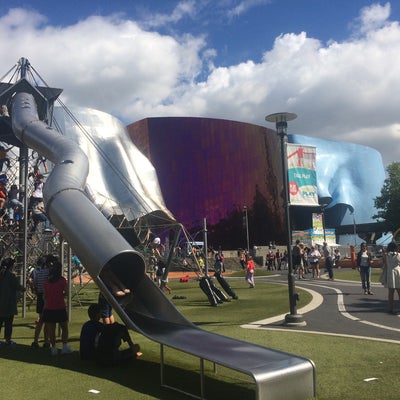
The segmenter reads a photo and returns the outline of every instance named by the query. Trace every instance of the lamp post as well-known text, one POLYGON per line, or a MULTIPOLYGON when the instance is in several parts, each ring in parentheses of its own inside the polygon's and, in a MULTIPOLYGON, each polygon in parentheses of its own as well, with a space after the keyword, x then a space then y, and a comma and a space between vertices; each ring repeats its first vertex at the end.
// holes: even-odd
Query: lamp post
POLYGON ((329 204, 321 204, 321 211, 322 219, 323 237, 323 241, 326 242, 326 233, 325 216, 325 212, 326 206, 329 204))
POLYGON ((353 221, 353 228, 354 242, 354 246, 356 246, 357 242, 357 228, 355 216, 355 211, 354 208, 352 213, 353 221))
POLYGON ((247 206, 243 206, 244 215, 245 223, 247 246, 247 254, 249 254, 249 234, 248 217, 248 210, 247 206))
POLYGON ((204 264, 205 272, 205 276, 208 277, 208 249, 207 222, 206 218, 204 218, 203 221, 203 251, 205 266, 204 264))
POLYGON ((285 323, 288 325, 304 326, 306 324, 301 314, 297 314, 296 303, 300 297, 295 292, 295 278, 293 272, 293 266, 291 240, 290 203, 288 181, 287 143, 287 122, 296 119, 297 115, 293 113, 282 112, 271 114, 265 117, 266 121, 275 123, 277 133, 280 138, 281 150, 281 157, 283 181, 283 186, 284 202, 287 236, 288 273, 288 286, 289 296, 290 314, 285 315, 285 323))

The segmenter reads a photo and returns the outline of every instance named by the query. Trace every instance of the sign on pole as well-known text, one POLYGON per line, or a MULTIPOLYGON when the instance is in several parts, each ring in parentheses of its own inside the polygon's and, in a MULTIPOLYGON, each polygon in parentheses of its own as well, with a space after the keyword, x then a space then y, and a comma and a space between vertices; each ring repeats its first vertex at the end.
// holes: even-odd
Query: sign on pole
POLYGON ((290 199, 290 205, 309 206, 318 206, 317 182, 316 173, 316 148, 312 146, 306 146, 289 143, 287 145, 288 169, 288 179, 290 199))

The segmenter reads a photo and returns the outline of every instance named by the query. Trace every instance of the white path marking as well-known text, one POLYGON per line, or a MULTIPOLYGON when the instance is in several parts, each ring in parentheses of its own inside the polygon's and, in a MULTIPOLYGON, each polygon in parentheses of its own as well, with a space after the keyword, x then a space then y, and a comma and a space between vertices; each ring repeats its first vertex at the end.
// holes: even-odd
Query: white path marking
MULTIPOLYGON (((384 325, 375 323, 361 319, 350 314, 346 310, 343 293, 340 289, 325 285, 312 285, 334 290, 337 294, 337 306, 340 313, 345 317, 361 323, 392 331, 400 332, 400 329, 391 327, 384 325)), ((288 331, 284 328, 269 328, 267 325, 281 321, 284 322, 286 313, 277 316, 247 324, 241 325, 242 328, 251 329, 260 329, 269 330, 288 331)), ((335 336, 345 337, 377 341, 395 343, 400 344, 400 340, 385 339, 345 334, 340 334, 327 332, 296 330, 291 327, 290 332, 308 333, 315 334, 335 336)), ((310 293, 313 297, 312 301, 304 307, 298 310, 298 314, 304 314, 317 308, 323 303, 323 296, 319 293, 311 289, 301 286, 302 289, 310 293)))

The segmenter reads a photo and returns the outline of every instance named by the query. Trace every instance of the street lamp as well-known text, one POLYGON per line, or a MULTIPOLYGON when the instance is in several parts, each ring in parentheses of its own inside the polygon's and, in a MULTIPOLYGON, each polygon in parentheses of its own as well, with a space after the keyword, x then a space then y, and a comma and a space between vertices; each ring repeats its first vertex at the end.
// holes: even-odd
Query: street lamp
POLYGON ((321 211, 322 221, 323 237, 323 241, 326 242, 326 233, 325 216, 325 210, 328 205, 329 204, 321 204, 321 211))
POLYGON ((247 247, 247 254, 249 254, 249 234, 248 217, 248 210, 247 206, 243 206, 243 210, 245 215, 245 227, 246 231, 247 247))
POLYGON ((357 228, 355 216, 355 211, 354 208, 352 213, 353 221, 353 228, 354 242, 354 246, 356 246, 357 242, 357 228))
POLYGON ((295 292, 295 278, 293 272, 293 266, 291 242, 290 203, 288 181, 287 143, 287 122, 296 119, 297 115, 293 113, 282 112, 271 114, 265 117, 266 121, 275 123, 277 133, 280 138, 281 148, 281 159, 282 165, 283 185, 284 203, 286 224, 287 236, 288 273, 288 284, 289 296, 290 314, 285 315, 285 323, 288 325, 304 326, 306 324, 301 314, 297 314, 296 303, 300 297, 295 292))

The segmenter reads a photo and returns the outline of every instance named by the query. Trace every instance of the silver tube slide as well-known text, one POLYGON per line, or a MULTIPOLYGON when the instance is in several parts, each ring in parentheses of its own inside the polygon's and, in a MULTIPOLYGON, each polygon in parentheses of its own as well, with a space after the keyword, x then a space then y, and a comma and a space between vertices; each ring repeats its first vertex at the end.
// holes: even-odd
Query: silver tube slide
POLYGON ((116 230, 112 225, 90 201, 84 192, 84 188, 89 167, 87 158, 76 143, 64 137, 43 122, 39 120, 35 102, 32 95, 25 93, 17 93, 14 98, 12 113, 12 124, 14 132, 19 139, 29 147, 39 152, 55 164, 55 165, 44 186, 44 199, 47 214, 54 225, 58 228, 73 250, 78 254, 90 275, 95 278, 105 266, 122 265, 130 265, 138 282, 145 274, 144 261, 140 254, 132 249, 130 245, 116 230))
POLYGON ((27 93, 17 93, 14 98, 12 109, 12 124, 14 132, 19 140, 54 163, 54 168, 48 177, 44 186, 44 199, 46 211, 50 219, 80 258, 87 271, 115 310, 123 320, 127 326, 146 335, 146 331, 137 325, 131 315, 127 315, 126 310, 128 301, 134 303, 130 307, 146 317, 169 321, 190 326, 192 325, 175 307, 145 273, 145 262, 141 254, 134 250, 131 246, 95 206, 85 194, 84 189, 89 167, 87 157, 77 143, 65 137, 39 119, 35 101, 32 95, 27 93), (110 289, 108 270, 115 274, 123 284, 131 290, 133 295, 123 299, 115 297, 110 289))

